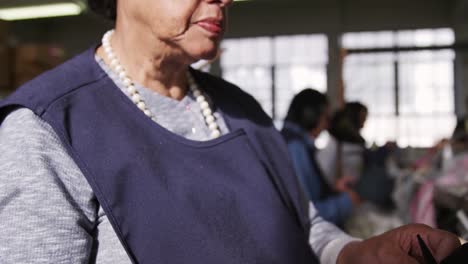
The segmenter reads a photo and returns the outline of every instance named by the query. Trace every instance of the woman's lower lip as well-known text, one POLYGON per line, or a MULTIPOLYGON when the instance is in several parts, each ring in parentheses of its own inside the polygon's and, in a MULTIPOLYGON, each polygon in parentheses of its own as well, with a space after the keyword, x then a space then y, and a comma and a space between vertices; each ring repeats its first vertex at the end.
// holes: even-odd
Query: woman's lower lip
POLYGON ((214 23, 206 22, 198 22, 197 25, 198 25, 204 29, 214 34, 218 35, 222 33, 222 29, 220 25, 214 23))

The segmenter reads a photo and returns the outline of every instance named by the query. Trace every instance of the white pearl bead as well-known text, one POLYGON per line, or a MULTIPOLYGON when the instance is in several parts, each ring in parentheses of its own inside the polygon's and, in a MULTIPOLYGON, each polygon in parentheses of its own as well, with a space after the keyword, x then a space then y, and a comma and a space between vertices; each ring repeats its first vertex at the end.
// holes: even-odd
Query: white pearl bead
POLYGON ((211 124, 215 122, 215 118, 214 117, 210 115, 211 116, 207 116, 205 119, 205 120, 207 124, 211 124))
POLYGON ((119 78, 122 80, 124 80, 128 77, 127 76, 125 71, 121 71, 119 74, 119 78))
POLYGON ((111 60, 111 67, 114 68, 119 64, 117 59, 113 58, 115 59, 111 60))
POLYGON ((129 87, 132 83, 130 79, 129 78, 125 78, 123 81, 123 84, 127 87, 129 87))
POLYGON ((137 104, 140 102, 141 102, 141 97, 138 93, 134 93, 132 96, 132 98, 131 98, 134 103, 137 104))
POLYGON ((144 109, 144 114, 149 117, 153 116, 152 115, 151 111, 146 109, 145 111, 144 109))
POLYGON ((218 138, 221 134, 219 130, 216 130, 212 132, 211 135, 212 138, 218 138))
POLYGON ((201 94, 202 93, 198 90, 194 90, 193 93, 194 97, 196 98, 200 96, 201 94))
POLYGON ((217 130, 218 127, 216 123, 211 123, 213 124, 209 124, 209 129, 213 131, 216 130, 217 130))
MULTIPOLYGON (((111 44, 111 37, 115 30, 110 30, 103 35, 102 44, 108 60, 110 61, 110 65, 119 77, 124 85, 131 99, 141 111, 155 122, 157 121, 151 111, 147 109, 146 105, 142 100, 142 98, 133 84, 132 80, 128 78, 123 67, 114 53, 111 44)), ((212 111, 205 97, 199 89, 195 80, 188 70, 186 74, 190 92, 191 90, 201 109, 206 122, 211 133, 211 138, 218 138, 221 134, 212 111)), ((194 128, 192 132, 196 132, 194 128)))
POLYGON ((212 114, 212 110, 208 108, 207 109, 203 109, 202 112, 203 116, 205 116, 206 117, 211 115, 212 114))
POLYGON ((140 101, 141 102, 137 103, 137 106, 140 110, 145 111, 146 109, 146 104, 144 102, 140 101))
POLYGON ((209 108, 209 104, 205 101, 204 101, 200 103, 200 106, 202 110, 208 109, 209 108))
POLYGON ((196 97, 196 101, 199 103, 205 102, 206 100, 204 96, 202 95, 200 95, 196 97))
POLYGON ((130 84, 127 88, 128 93, 131 95, 135 94, 136 93, 136 89, 135 86, 131 85, 130 84))

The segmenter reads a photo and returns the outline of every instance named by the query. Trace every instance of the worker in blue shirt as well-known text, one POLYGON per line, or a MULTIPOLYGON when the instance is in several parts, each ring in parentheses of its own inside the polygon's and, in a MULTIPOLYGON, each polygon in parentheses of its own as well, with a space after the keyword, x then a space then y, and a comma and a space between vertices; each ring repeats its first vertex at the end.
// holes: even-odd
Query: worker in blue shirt
POLYGON ((354 206, 360 203, 360 197, 350 188, 346 177, 341 178, 334 186, 329 186, 316 160, 316 153, 315 140, 328 125, 329 113, 329 104, 325 95, 315 90, 309 89, 305 89, 296 95, 293 99, 283 126, 282 133, 287 142, 289 152, 297 175, 305 193, 309 200, 313 202, 318 211, 323 218, 338 225, 343 224, 344 220, 350 215, 354 206))

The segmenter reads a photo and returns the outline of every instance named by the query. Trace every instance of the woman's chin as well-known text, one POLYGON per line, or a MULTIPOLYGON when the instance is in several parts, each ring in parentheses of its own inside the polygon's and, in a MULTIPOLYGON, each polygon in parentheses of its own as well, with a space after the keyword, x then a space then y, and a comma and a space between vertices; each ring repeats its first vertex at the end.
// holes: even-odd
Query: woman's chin
POLYGON ((211 60, 215 58, 217 56, 218 52, 218 48, 216 47, 217 48, 209 49, 197 50, 197 51, 192 53, 192 57, 196 60, 211 60))
POLYGON ((217 55, 218 53, 218 49, 215 49, 215 50, 205 53, 202 55, 202 59, 206 60, 210 60, 214 59, 217 55))
POLYGON ((201 59, 205 60, 209 60, 215 58, 218 53, 219 47, 219 41, 212 39, 207 38, 203 37, 205 38, 194 38, 189 42, 185 45, 185 51, 189 54, 194 58, 198 60, 201 59))

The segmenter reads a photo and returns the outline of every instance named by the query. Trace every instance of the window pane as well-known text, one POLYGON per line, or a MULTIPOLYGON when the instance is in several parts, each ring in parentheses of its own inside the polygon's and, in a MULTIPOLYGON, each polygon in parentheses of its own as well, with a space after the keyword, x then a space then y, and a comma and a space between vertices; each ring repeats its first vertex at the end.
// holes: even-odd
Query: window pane
POLYGON ((304 65, 294 65, 290 66, 281 66, 276 69, 275 79, 276 85, 276 91, 277 101, 276 108, 277 118, 281 120, 285 118, 291 101, 294 95, 298 93, 305 88, 311 88, 319 91, 325 93, 327 84, 327 75, 325 66, 315 66, 315 67, 304 65))
POLYGON ((409 46, 422 47, 436 46, 447 45, 452 45, 455 40, 455 36, 453 30, 449 29, 424 29, 420 30, 410 30, 400 31, 396 32, 397 40, 397 45, 401 47, 409 46))
POLYGON ((289 65, 300 64, 311 64, 322 65, 328 63, 328 46, 327 37, 324 35, 302 35, 298 36, 283 36, 274 38, 275 60, 276 65, 280 65, 285 64, 289 65))
POLYGON ((369 110, 369 115, 362 132, 363 136, 366 140, 368 144, 372 144, 383 145, 387 142, 392 141, 397 141, 398 137, 397 124, 396 126, 397 120, 396 115, 374 114, 369 110))
POLYGON ((398 143, 402 146, 421 146, 425 147, 432 146, 438 141, 451 135, 456 123, 456 119, 455 114, 447 114, 416 115, 405 114, 399 117, 398 132, 398 143))
POLYGON ((394 62, 388 54, 367 54, 365 55, 352 55, 346 61, 344 67, 345 97, 347 101, 359 101, 363 103, 368 107, 371 114, 395 114, 394 78, 394 62))
POLYGON ((221 63, 224 79, 235 84, 253 96, 262 106, 265 112, 271 115, 272 103, 271 89, 272 85, 271 74, 272 54, 272 43, 271 38, 265 37, 257 38, 229 39, 222 42, 222 50, 221 63))
POLYGON ((382 31, 380 32, 369 32, 351 33, 347 33, 343 35, 342 41, 343 47, 350 49, 363 48, 393 47, 395 42, 393 31, 382 31))
POLYGON ((239 39, 233 39, 227 40, 222 43, 223 52, 221 58, 223 77, 229 81, 234 83, 254 96, 268 114, 272 115, 272 105, 275 104, 275 121, 281 121, 285 116, 291 100, 295 94, 306 87, 310 87, 325 92, 327 84, 326 67, 328 60, 328 44, 326 35, 297 35, 295 36, 288 36, 239 39), (275 75, 275 102, 273 102, 272 90, 273 86, 272 82, 273 70, 275 75))
MULTIPOLYGON (((431 55, 424 59, 418 59, 417 52, 413 53, 401 54, 402 61, 399 65, 400 105, 400 113, 405 114, 409 114, 454 113, 454 82, 453 59, 451 56, 445 59, 439 58, 435 60, 431 60, 431 55), (404 58, 406 54, 409 58, 404 58), (415 58, 412 62, 411 58, 415 58)), ((432 51, 429 53, 438 53, 432 51)))
MULTIPOLYGON (((454 54, 453 50, 427 50, 423 51, 370 54, 356 54, 347 56, 344 65, 345 97, 347 101, 358 100, 369 106, 369 117, 363 132, 367 140, 372 143, 383 144, 389 140, 395 140, 402 146, 410 146, 428 147, 444 137, 449 137, 455 125, 454 102, 454 72, 453 68, 454 54), (398 95, 395 95, 395 69, 398 69, 398 95), (395 96, 398 96, 398 106, 396 105, 395 96)), ((454 34, 452 29, 425 29, 423 30, 410 30, 391 32, 378 32, 348 33, 343 36, 343 43, 345 48, 413 47, 425 47, 445 45, 450 45, 454 43, 454 34)))
POLYGON ((233 68, 227 68, 223 69, 223 78, 230 82, 234 83, 247 92, 253 96, 262 106, 265 112, 271 115, 272 104, 272 100, 271 91, 272 83, 270 70, 271 69, 267 67, 257 66, 248 67, 250 66, 241 66, 233 68))
POLYGON ((289 105, 294 95, 306 88, 312 88, 322 92, 326 92, 327 81, 326 68, 328 61, 328 43, 326 35, 315 35, 283 36, 274 38, 275 56, 276 69, 275 73, 276 93, 276 119, 283 120, 286 116, 289 105))
POLYGON ((272 43, 270 38, 266 37, 260 37, 258 38, 232 39, 226 40, 222 42, 221 47, 222 52, 221 61, 221 66, 225 67, 253 65, 270 66, 272 63, 272 43))

